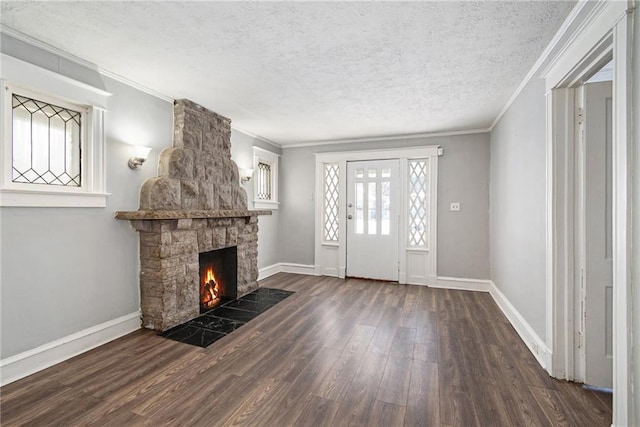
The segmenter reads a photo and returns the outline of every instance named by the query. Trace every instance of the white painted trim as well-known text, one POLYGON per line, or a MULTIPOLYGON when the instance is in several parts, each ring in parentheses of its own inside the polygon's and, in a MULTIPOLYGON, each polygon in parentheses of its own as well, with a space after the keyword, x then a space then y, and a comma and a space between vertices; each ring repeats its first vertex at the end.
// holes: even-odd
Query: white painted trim
POLYGON ((551 364, 552 352, 546 344, 529 324, 494 283, 490 281, 490 293, 498 306, 514 328, 523 341, 527 346, 538 362, 543 368, 549 372, 551 364))
POLYGON ((552 39, 546 47, 520 84, 500 111, 489 128, 489 131, 493 131, 494 128, 515 101, 543 64, 547 59, 550 54, 556 47, 569 28, 574 22, 582 10, 588 3, 586 0, 580 0, 569 14, 552 39))
POLYGON ((282 147, 281 145, 264 137, 245 130, 241 129, 234 125, 232 125, 231 128, 236 131, 244 134, 252 138, 257 139, 276 148, 281 149, 282 147))
POLYGON ((0 385, 5 385, 52 366, 139 329, 141 325, 140 312, 138 311, 86 329, 13 356, 0 360, 0 385))
POLYGON ((428 157, 438 157, 438 150, 441 146, 417 146, 413 147, 380 149, 378 150, 362 150, 338 152, 319 153, 315 153, 316 162, 331 163, 336 163, 340 161, 358 161, 373 160, 396 159, 406 158, 410 159, 428 157))
POLYGON ((309 265, 293 263, 280 263, 282 270, 280 271, 287 273, 291 273, 305 275, 316 275, 315 270, 315 265, 309 265))
POLYGON ((313 265, 300 264, 294 263, 275 263, 273 265, 261 268, 259 271, 259 275, 258 280, 263 280, 271 276, 281 272, 305 275, 319 276, 320 274, 316 271, 317 267, 313 265))
POLYGON ((276 263, 269 266, 265 267, 259 269, 258 276, 258 281, 260 281, 281 272, 282 271, 282 267, 280 263, 276 263))
POLYGON ((421 138, 428 138, 463 135, 486 133, 490 132, 490 128, 483 128, 482 129, 478 129, 451 131, 426 133, 395 135, 391 135, 370 137, 346 139, 342 139, 315 141, 288 144, 284 143, 281 143, 281 149, 316 146, 354 143, 378 141, 391 141, 421 138))
POLYGON ((438 276, 436 284, 432 285, 429 285, 430 287, 447 289, 460 290, 484 292, 490 292, 492 284, 490 280, 464 278, 452 277, 438 276))
POLYGON ((566 183, 572 183, 574 155, 571 148, 574 144, 572 106, 566 96, 569 85, 589 76, 599 62, 604 61, 603 53, 613 51, 614 67, 613 183, 614 253, 613 280, 614 306, 619 308, 613 314, 614 347, 613 360, 613 425, 628 425, 633 423, 634 407, 638 400, 632 387, 631 368, 632 363, 631 335, 633 331, 631 312, 632 281, 631 270, 632 251, 631 242, 631 207, 633 203, 632 180, 634 172, 631 161, 633 152, 631 91, 634 83, 631 71, 633 10, 629 2, 615 1, 600 2, 544 72, 546 88, 551 91, 551 120, 547 125, 548 147, 551 151, 548 177, 552 182, 547 188, 548 210, 553 220, 551 234, 547 236, 547 251, 554 253, 547 266, 554 270, 546 276, 554 282, 547 286, 553 291, 547 297, 551 304, 546 310, 552 310, 554 333, 552 337, 553 365, 550 371, 554 376, 565 371, 565 377, 571 377, 574 357, 572 340, 575 333, 575 327, 570 314, 573 310, 571 303, 575 281, 571 280, 575 272, 573 265, 574 241, 573 236, 574 226, 573 217, 567 214, 573 211, 573 197, 562 197, 575 188, 566 183))

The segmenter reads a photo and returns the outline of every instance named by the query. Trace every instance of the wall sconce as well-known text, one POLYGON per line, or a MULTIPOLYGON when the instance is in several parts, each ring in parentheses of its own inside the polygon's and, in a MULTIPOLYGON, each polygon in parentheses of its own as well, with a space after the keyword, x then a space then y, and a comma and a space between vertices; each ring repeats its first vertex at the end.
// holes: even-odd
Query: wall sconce
POLYGON ((151 150, 151 147, 141 146, 133 146, 133 156, 128 161, 128 165, 131 169, 135 170, 139 169, 146 160, 151 150))
POLYGON ((252 169, 241 169, 239 170, 240 180, 242 184, 247 184, 245 183, 249 182, 252 177, 254 170, 252 169))

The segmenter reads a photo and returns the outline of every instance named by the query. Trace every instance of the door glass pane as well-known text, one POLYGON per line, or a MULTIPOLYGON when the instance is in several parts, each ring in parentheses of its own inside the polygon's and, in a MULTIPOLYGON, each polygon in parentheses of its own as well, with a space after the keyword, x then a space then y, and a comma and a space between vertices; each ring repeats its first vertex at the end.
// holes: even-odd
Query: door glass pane
POLYGON ((384 168, 386 169, 382 169, 381 173, 381 177, 384 178, 389 178, 391 175, 391 169, 389 168, 384 168))
POLYGON ((355 177, 358 178, 364 178, 364 170, 362 168, 358 168, 357 170, 356 168, 355 177))
POLYGON ((369 182, 368 185, 368 235, 375 235, 377 231, 377 222, 376 199, 376 182, 369 182))
POLYGON ((371 178, 375 178, 377 175, 377 170, 375 169, 368 169, 368 177, 371 178))
POLYGON ((364 184, 360 182, 361 183, 356 183, 356 226, 355 228, 356 234, 363 234, 364 230, 364 188, 364 184))
POLYGON ((381 210, 382 208, 381 217, 381 235, 389 235, 390 231, 390 181, 382 181, 381 184, 381 210))

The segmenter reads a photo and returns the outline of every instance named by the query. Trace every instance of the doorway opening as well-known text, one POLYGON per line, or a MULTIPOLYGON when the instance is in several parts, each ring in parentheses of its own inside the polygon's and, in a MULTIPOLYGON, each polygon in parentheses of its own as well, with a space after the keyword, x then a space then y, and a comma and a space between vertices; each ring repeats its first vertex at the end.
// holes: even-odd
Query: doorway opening
POLYGON ((576 119, 576 187, 575 210, 576 214, 575 247, 575 298, 576 336, 574 352, 575 362, 575 380, 596 388, 612 392, 613 380, 613 218, 612 150, 613 90, 612 86, 614 66, 612 59, 583 83, 578 84, 574 92, 577 112, 576 119))

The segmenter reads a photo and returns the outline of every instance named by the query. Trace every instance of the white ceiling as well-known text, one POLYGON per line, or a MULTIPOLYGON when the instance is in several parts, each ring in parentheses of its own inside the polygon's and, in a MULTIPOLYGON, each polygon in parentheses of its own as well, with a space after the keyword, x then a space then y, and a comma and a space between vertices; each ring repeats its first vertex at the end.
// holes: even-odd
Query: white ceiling
POLYGON ((188 98, 232 119, 235 127, 281 144, 488 128, 576 3, 566 1, 514 1, 382 2, 152 2, 1 2, 1 24, 87 60, 102 68, 174 98, 188 98))

